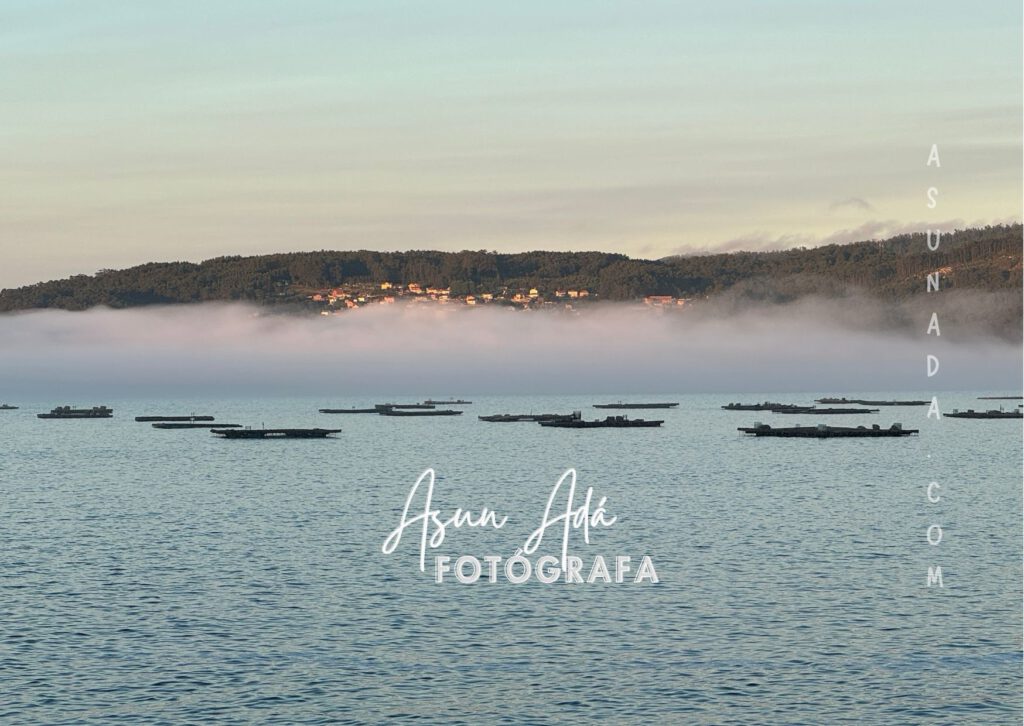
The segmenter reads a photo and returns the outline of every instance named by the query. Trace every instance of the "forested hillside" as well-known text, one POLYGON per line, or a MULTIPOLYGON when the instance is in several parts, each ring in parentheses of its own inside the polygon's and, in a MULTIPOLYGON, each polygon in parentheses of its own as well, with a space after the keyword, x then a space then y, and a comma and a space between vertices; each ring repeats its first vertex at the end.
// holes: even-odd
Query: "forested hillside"
POLYGON ((450 288, 453 295, 522 288, 554 289, 585 288, 600 300, 631 300, 647 295, 670 295, 694 299, 726 292, 756 300, 783 302, 811 293, 835 295, 852 286, 885 299, 900 300, 924 292, 927 273, 941 269, 943 288, 1004 290, 1021 288, 1022 226, 1014 225, 965 230, 943 237, 939 251, 927 251, 923 234, 901 236, 886 240, 773 252, 745 252, 648 260, 607 253, 534 252, 503 254, 483 251, 441 252, 326 251, 215 258, 197 264, 186 262, 151 263, 121 270, 109 270, 0 291, 0 312, 46 307, 79 310, 101 305, 117 308, 145 305, 240 300, 263 304, 286 304, 301 300, 308 290, 355 283, 412 283, 450 288))

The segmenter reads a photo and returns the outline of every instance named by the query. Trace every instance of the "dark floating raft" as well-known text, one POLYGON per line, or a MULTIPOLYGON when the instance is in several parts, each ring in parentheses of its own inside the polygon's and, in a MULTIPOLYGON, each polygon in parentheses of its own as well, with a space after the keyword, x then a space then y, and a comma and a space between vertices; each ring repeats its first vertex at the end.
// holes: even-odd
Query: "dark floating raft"
POLYGON ((375 405, 375 410, 379 412, 383 410, 401 409, 402 410, 427 410, 436 408, 434 404, 426 403, 400 404, 388 403, 375 405))
POLYGON ((904 429, 898 422, 887 428, 882 428, 877 425, 867 428, 862 426, 854 427, 835 427, 822 424, 815 426, 803 426, 774 428, 765 424, 755 423, 754 427, 739 427, 738 431, 760 437, 813 438, 843 438, 864 437, 869 438, 906 436, 918 433, 918 430, 904 429))
POLYGON ((230 439, 257 439, 280 438, 325 438, 332 434, 339 433, 341 429, 324 429, 320 428, 300 429, 280 429, 212 428, 211 433, 230 439))
POLYGON ((137 422, 203 422, 201 421, 211 422, 215 420, 215 416, 201 415, 190 415, 186 416, 138 416, 133 419, 137 422))
POLYGON ((811 410, 812 406, 802 406, 795 404, 785 404, 767 401, 762 403, 747 404, 737 403, 730 403, 721 407, 723 410, 748 411, 768 411, 777 412, 790 411, 797 412, 811 410))
POLYGON ((952 411, 943 415, 950 418, 975 419, 1019 419, 1024 418, 1024 414, 1021 410, 1011 411, 998 410, 980 411, 975 411, 972 409, 965 411, 960 411, 956 409, 952 411))
POLYGON ((206 429, 221 428, 225 429, 230 428, 242 428, 242 424, 214 423, 197 423, 191 422, 187 423, 171 422, 158 422, 152 424, 152 427, 158 429, 206 429))
POLYGON ((439 400, 427 399, 423 404, 430 405, 468 405, 472 404, 472 401, 462 400, 463 399, 451 400, 439 400))
POLYGON ((864 408, 825 408, 809 407, 807 408, 791 408, 772 409, 772 413, 787 414, 819 414, 830 415, 853 414, 870 414, 877 413, 880 409, 864 408))
POLYGON ((580 417, 576 414, 497 414, 495 415, 478 416, 478 420, 490 422, 539 422, 557 420, 569 420, 580 417))
POLYGON ((446 409, 428 410, 401 410, 392 408, 378 410, 378 413, 383 416, 404 417, 433 416, 451 416, 462 415, 462 411, 446 409))
POLYGON ((676 402, 656 403, 628 403, 619 402, 612 404, 594 404, 593 407, 600 409, 666 409, 676 407, 680 404, 676 402))
POLYGON ((660 427, 664 421, 660 420, 629 419, 625 416, 609 416, 602 420, 587 421, 574 414, 571 418, 540 421, 540 425, 546 427, 571 428, 639 428, 660 427))
POLYGON ((327 414, 375 414, 379 413, 379 408, 376 407, 372 408, 359 408, 337 409, 323 408, 318 410, 320 413, 327 414))
POLYGON ((983 396, 976 399, 979 400, 1020 400, 1024 399, 1024 396, 983 396))
POLYGON ((41 413, 36 416, 41 419, 83 419, 106 418, 112 417, 113 411, 111 408, 104 406, 97 406, 87 409, 75 409, 68 406, 61 406, 53 409, 48 413, 41 413))
POLYGON ((836 398, 823 398, 816 399, 816 403, 825 404, 851 404, 869 406, 918 406, 929 405, 930 401, 918 400, 876 400, 858 399, 836 398))
POLYGON ((5 404, 0 404, 0 410, 16 410, 20 407, 11 405, 4 403, 5 404))

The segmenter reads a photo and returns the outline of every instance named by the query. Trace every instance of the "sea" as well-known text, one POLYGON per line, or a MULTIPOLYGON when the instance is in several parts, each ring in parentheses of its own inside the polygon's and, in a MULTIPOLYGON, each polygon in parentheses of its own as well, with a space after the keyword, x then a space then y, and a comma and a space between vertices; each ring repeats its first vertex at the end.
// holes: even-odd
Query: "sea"
MULTIPOLYGON (((0 720, 12 724, 487 723, 754 724, 1020 724, 1022 701, 1022 421, 926 418, 927 407, 882 408, 879 414, 823 417, 721 410, 723 403, 769 400, 807 404, 830 391, 798 393, 473 397, 461 416, 412 418, 319 414, 319 407, 363 407, 399 397, 65 400, 11 401, 21 409, 0 412, 0 720), (678 401, 677 409, 622 412, 665 421, 660 428, 575 430, 477 420, 487 413, 582 413, 587 419, 606 416, 591 405, 622 400, 678 401), (156 430, 134 416, 194 413, 253 427, 331 427, 342 431, 323 440, 225 440, 199 430, 156 430), (777 425, 902 425, 921 434, 900 439, 757 439, 736 431, 757 421, 777 425), (583 582, 511 582, 500 563, 492 583, 485 557, 561 564, 566 508, 572 513, 566 551, 583 561, 583 582), (501 516, 504 526, 446 526, 443 541, 423 543, 423 517, 406 527, 390 554, 383 542, 407 519, 425 511, 426 470, 435 472, 430 505, 444 521, 461 509, 475 520, 484 508, 501 516), (113 406, 113 419, 40 421, 35 414, 68 403, 113 406), (476 582, 462 582, 450 571, 436 582, 437 556, 474 558, 486 564, 476 582), (520 551, 546 519, 553 521, 529 556, 520 551), (608 564, 610 582, 589 576, 598 556, 608 564), (657 578, 634 579, 643 557, 649 557, 657 578), (616 583, 617 557, 629 557, 630 570, 616 583), (942 586, 928 580, 941 567, 942 586)), ((977 401, 996 390, 939 393, 941 409, 1015 407, 1018 401, 977 401)), ((932 398, 922 391, 846 392, 864 398, 932 398)))

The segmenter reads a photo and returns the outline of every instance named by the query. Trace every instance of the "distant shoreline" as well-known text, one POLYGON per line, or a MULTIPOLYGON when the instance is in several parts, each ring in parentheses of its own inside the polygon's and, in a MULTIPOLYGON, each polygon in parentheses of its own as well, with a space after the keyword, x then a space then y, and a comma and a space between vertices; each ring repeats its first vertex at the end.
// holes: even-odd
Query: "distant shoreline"
POLYGON ((1020 224, 957 231, 945 237, 940 252, 920 254, 922 234, 896 236, 887 240, 768 252, 740 252, 647 260, 600 252, 535 252, 504 254, 483 251, 439 252, 322 251, 214 258, 198 264, 186 262, 150 263, 119 270, 107 270, 0 291, 0 312, 36 309, 83 310, 99 306, 123 308, 203 302, 244 302, 313 312, 407 299, 471 305, 503 305, 511 307, 575 306, 600 301, 634 301, 656 306, 685 306, 688 302, 726 296, 761 304, 784 303, 809 295, 832 296, 854 290, 888 301, 906 300, 924 293, 924 276, 937 272, 943 277, 943 289, 987 291, 1022 290, 1022 228, 1020 224))

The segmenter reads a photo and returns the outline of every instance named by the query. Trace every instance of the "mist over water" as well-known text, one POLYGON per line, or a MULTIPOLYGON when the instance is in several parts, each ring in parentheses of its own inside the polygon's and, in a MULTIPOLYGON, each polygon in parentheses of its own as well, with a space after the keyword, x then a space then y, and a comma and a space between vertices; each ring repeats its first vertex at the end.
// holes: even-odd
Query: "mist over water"
MULTIPOLYGON (((808 401, 808 391, 928 390, 924 355, 936 351, 943 364, 935 384, 978 387, 941 396, 942 408, 977 406, 981 391, 1019 386, 1019 350, 1009 344, 949 333, 945 348, 922 334, 878 334, 878 318, 820 303, 733 312, 711 307, 671 315, 617 305, 575 316, 495 310, 372 308, 336 317, 285 317, 238 305, 0 316, 0 398, 24 405, 1 416, 0 492, 4 686, 0 721, 15 723, 358 723, 399 722, 486 723, 495 719, 494 692, 519 722, 588 724, 605 717, 627 723, 1012 723, 1020 701, 1020 607, 1020 421, 928 420, 922 407, 857 416, 854 425, 905 423, 920 435, 882 439, 760 439, 736 431, 758 420, 785 425, 822 423, 818 417, 723 411, 720 404, 789 389, 805 392, 781 400, 808 401), (459 584, 419 571, 414 531, 391 556, 380 551, 414 481, 429 466, 438 471, 435 503, 446 517, 457 507, 491 507, 510 519, 503 529, 452 528, 435 555, 509 556, 540 522, 553 483, 570 466, 620 520, 570 544, 581 558, 651 555, 659 584, 459 584), (581 431, 477 421, 482 413, 587 411, 598 400, 633 392, 680 401, 679 408, 653 412, 664 427, 581 431), (228 441, 203 430, 166 431, 133 421, 134 415, 194 412, 250 426, 326 426, 343 429, 329 440, 228 441), (401 395, 470 397, 465 415, 437 419, 321 415, 317 405, 395 400, 401 395), (114 418, 81 422, 40 420, 33 414, 64 403, 113 405, 114 418), (942 565, 947 596, 927 588, 925 576, 930 565, 942 565), (940 556, 926 541, 927 526, 936 521, 947 531, 940 556), (940 477, 943 503, 928 515, 925 485, 940 477)), ((559 552, 557 534, 542 545, 544 554, 559 552)))
POLYGON ((894 313, 875 301, 805 299, 797 303, 740 309, 714 305, 663 313, 637 306, 606 304, 585 309, 579 314, 496 309, 371 307, 335 316, 298 317, 238 304, 218 304, 78 312, 44 311, 0 316, 0 399, 77 397, 89 394, 129 396, 207 394, 258 396, 291 395, 404 395, 711 392, 830 390, 847 391, 993 389, 1020 390, 1022 357, 1019 344, 959 329, 940 338, 925 336, 928 315, 914 314, 922 325, 914 332, 878 332, 894 313), (931 352, 941 359, 939 375, 926 378, 925 354, 931 352))

